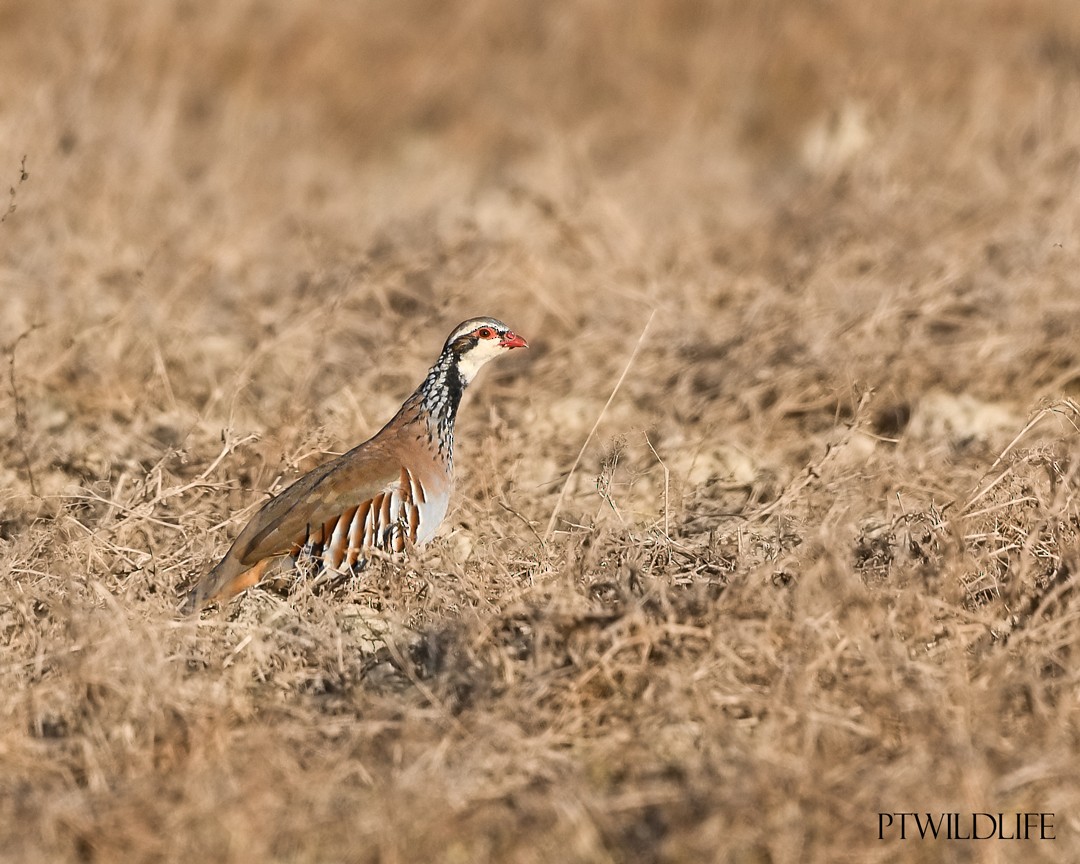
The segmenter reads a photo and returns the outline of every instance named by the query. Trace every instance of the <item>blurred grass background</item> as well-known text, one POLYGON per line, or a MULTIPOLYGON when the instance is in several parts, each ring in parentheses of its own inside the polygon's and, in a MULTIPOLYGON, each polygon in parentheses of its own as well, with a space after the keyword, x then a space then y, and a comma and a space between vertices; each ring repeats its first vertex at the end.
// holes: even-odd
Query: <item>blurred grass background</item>
POLYGON ((1023 847, 1031 861, 1077 857, 1077 767, 1075 403, 1080 372, 1077 172, 1080 165, 1080 10, 1064 2, 704 2, 198 2, 0 2, 0 189, 12 188, 0 234, 0 337, 7 375, 0 393, 0 675, 0 860, 771 861, 1011 860, 999 846, 877 842, 877 810, 1056 810, 1059 840, 1023 847), (414 387, 452 325, 473 314, 497 314, 529 338, 532 349, 485 373, 459 423, 459 492, 442 540, 403 571, 383 570, 339 597, 250 595, 223 617, 177 623, 175 596, 218 558, 263 493, 374 432, 414 387), (568 471, 654 310, 640 353, 570 485, 554 536, 540 540, 568 471))

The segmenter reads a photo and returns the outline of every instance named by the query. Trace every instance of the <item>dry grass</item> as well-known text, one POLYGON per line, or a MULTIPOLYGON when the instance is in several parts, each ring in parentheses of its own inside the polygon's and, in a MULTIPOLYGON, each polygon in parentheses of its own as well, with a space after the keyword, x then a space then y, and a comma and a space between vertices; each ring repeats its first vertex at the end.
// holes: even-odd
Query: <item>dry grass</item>
POLYGON ((1017 861, 1021 844, 877 841, 877 811, 1054 811, 1058 840, 1021 845, 1025 861, 1080 860, 1079 504, 1080 273, 1080 10, 1057 2, 580 2, 265 3, 0 0, 0 181, 13 188, 0 231, 0 643, 0 861, 1017 861), (225 550, 252 507, 313 461, 370 435, 415 385, 451 325, 473 313, 508 319, 535 346, 484 374, 459 423, 459 491, 441 538, 420 556, 333 592, 249 593, 220 616, 178 620, 177 596, 225 550), (550 536, 543 536, 571 467, 655 309, 639 352, 568 484, 550 536))

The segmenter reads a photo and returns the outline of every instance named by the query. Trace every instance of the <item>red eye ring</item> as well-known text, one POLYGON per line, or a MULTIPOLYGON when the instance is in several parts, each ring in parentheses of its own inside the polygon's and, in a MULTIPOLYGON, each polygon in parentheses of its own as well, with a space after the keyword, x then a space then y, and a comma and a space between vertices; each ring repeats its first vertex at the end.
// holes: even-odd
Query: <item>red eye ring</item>
POLYGON ((494 338, 495 334, 493 330, 487 327, 480 327, 475 333, 476 336, 482 339, 489 339, 494 338))

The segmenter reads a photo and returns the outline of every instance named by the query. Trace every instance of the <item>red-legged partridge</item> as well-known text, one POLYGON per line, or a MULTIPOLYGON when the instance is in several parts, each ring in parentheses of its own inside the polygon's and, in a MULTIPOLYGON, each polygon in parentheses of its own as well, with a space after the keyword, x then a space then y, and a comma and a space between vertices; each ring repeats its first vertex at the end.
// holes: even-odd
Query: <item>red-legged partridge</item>
POLYGON ((451 332, 440 355, 421 384, 380 432, 355 448, 310 471, 261 507, 237 538, 228 553, 190 592, 185 607, 193 611, 212 601, 222 601, 259 582, 271 567, 313 571, 355 572, 364 566, 367 550, 400 551, 408 544, 422 545, 431 540, 447 511, 452 480, 454 423, 463 391, 485 363, 508 350, 527 347, 527 341, 494 318, 473 318, 462 323, 451 332))

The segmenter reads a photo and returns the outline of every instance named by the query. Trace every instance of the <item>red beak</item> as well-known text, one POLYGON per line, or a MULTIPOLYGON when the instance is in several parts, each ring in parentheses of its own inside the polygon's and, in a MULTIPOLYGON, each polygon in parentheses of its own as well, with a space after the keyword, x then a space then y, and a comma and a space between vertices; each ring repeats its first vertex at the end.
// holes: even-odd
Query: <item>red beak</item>
POLYGON ((529 343, 521 336, 516 334, 512 331, 507 331, 506 335, 499 344, 502 347, 510 349, 515 348, 527 348, 529 343))

